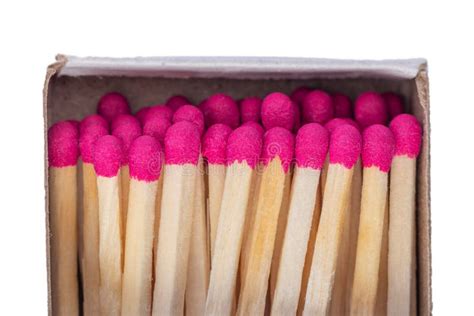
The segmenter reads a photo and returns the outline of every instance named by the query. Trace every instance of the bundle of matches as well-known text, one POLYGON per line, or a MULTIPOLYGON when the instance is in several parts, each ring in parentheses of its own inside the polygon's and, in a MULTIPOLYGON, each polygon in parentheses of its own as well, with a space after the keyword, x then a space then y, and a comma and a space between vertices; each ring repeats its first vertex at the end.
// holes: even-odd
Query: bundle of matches
POLYGON ((52 306, 54 315, 206 315, 409 315, 416 313, 416 160, 421 148, 422 130, 417 118, 405 112, 402 96, 392 92, 380 93, 369 91, 361 93, 353 104, 348 96, 300 86, 289 96, 279 92, 270 93, 263 98, 252 96, 237 101, 223 93, 212 95, 195 106, 186 96, 174 95, 164 103, 143 107, 133 115, 126 97, 116 92, 105 94, 98 102, 97 113, 86 117, 80 122, 64 121, 53 124, 48 132, 50 226, 52 306))

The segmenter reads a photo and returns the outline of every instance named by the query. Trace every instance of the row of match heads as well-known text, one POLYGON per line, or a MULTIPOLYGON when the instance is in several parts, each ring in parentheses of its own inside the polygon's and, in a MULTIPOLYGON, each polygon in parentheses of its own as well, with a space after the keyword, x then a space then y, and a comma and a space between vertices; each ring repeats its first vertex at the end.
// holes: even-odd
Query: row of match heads
POLYGON ((76 165, 79 155, 84 163, 93 163, 98 176, 112 177, 117 174, 121 165, 129 165, 131 177, 146 181, 154 181, 159 177, 162 164, 197 164, 201 154, 210 164, 230 164, 244 161, 253 168, 279 157, 286 172, 294 162, 298 167, 322 168, 329 151, 329 163, 339 163, 350 169, 361 156, 363 165, 367 167, 374 166, 387 173, 394 155, 407 155, 415 158, 420 152, 422 130, 420 124, 414 116, 404 113, 403 97, 391 92, 381 94, 371 91, 360 94, 353 104, 347 96, 339 93, 331 95, 323 91, 300 87, 289 96, 279 92, 270 93, 265 98, 251 97, 237 101, 225 94, 212 95, 195 107, 185 96, 173 96, 163 105, 144 107, 132 116, 128 100, 118 92, 107 93, 98 102, 97 113, 86 117, 80 122, 70 120, 56 123, 48 130, 48 158, 51 167, 63 167, 76 165))

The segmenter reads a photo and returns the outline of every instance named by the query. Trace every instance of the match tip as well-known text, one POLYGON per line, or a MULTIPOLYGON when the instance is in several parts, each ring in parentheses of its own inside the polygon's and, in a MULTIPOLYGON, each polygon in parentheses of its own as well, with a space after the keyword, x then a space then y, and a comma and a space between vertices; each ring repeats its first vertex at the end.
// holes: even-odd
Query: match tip
POLYGON ((355 102, 354 109, 354 113, 356 121, 358 122, 362 129, 364 129, 371 125, 378 124, 386 125, 388 118, 388 113, 386 104, 384 100, 381 95, 375 92, 369 91, 370 92, 365 92, 359 95, 355 102))
POLYGON ((151 117, 147 120, 146 121, 143 126, 143 134, 151 136, 155 138, 161 143, 163 144, 167 129, 171 126, 171 122, 163 117, 155 116, 156 117, 151 117))
POLYGON ((304 125, 300 128, 296 137, 295 150, 295 155, 297 166, 303 168, 322 169, 327 155, 329 140, 329 134, 326 128, 317 123, 311 123, 304 125))
POLYGON ((279 157, 282 163, 283 170, 288 173, 294 155, 294 151, 295 141, 294 137, 292 133, 286 129, 281 127, 274 127, 266 132, 264 136, 264 141, 262 154, 262 158, 264 165, 268 165, 275 157, 279 157))
POLYGON ((297 88, 290 94, 290 98, 295 102, 299 104, 302 103, 307 94, 312 91, 312 89, 306 86, 302 86, 297 88))
POLYGON ((145 123, 145 119, 148 112, 150 110, 151 106, 145 106, 147 107, 143 107, 140 109, 135 113, 135 117, 139 120, 142 125, 145 123))
POLYGON ((280 127, 284 128, 288 130, 292 130, 294 126, 295 118, 295 108, 293 103, 291 99, 286 95, 279 92, 275 92, 270 94, 265 97, 262 103, 261 110, 261 117, 264 128, 268 130, 275 127, 280 127))
POLYGON ((87 128, 91 125, 100 125, 107 129, 108 131, 109 126, 108 122, 101 116, 97 114, 93 114, 86 117, 80 122, 79 129, 81 132, 82 134, 82 130, 87 128))
POLYGON ((398 94, 391 92, 386 92, 381 95, 385 102, 389 113, 390 118, 393 118, 400 114, 404 113, 404 104, 402 96, 398 94))
POLYGON ((95 146, 97 139, 108 134, 108 130, 102 125, 94 124, 96 125, 90 125, 82 129, 79 140, 79 147, 82 159, 83 162, 88 163, 93 163, 95 148, 95 146))
POLYGON ((147 135, 143 135, 135 139, 131 145, 129 153, 129 167, 131 177, 138 180, 148 182, 156 181, 160 177, 163 160, 162 149, 160 143, 153 137, 147 135))
POLYGON ((353 126, 347 124, 338 127, 333 131, 330 138, 329 151, 329 160, 331 164, 340 164, 347 168, 347 169, 351 169, 355 165, 359 158, 361 151, 362 144, 361 135, 358 129, 353 126))
POLYGON ((347 118, 336 118, 332 119, 323 126, 331 133, 338 127, 344 125, 351 125, 359 130, 360 130, 359 125, 354 120, 347 118))
POLYGON ((109 123, 117 116, 121 114, 130 114, 130 108, 127 99, 121 94, 117 92, 111 92, 103 95, 99 101, 97 108, 97 113, 104 117, 109 123))
POLYGON ((265 131, 262 125, 256 122, 250 121, 247 122, 242 124, 242 126, 249 126, 257 130, 263 139, 263 134, 264 136, 265 131))
POLYGON ((390 129, 394 135, 395 141, 395 155, 405 155, 411 158, 416 158, 419 154, 421 146, 422 138, 422 129, 420 124, 417 119, 413 115, 407 114, 400 114, 393 119, 390 124, 390 129))
POLYGON ((204 122, 204 118, 203 114, 199 108, 198 108, 193 105, 182 105, 174 114, 172 120, 173 124, 182 121, 188 121, 195 124, 197 127, 201 136, 204 131, 205 126, 204 122))
POLYGON ((112 123, 112 130, 111 134, 119 138, 122 142, 124 155, 122 164, 127 166, 128 162, 128 154, 129 148, 132 142, 138 137, 142 134, 141 126, 137 118, 133 116, 129 115, 119 115, 112 123))
POLYGON ((207 127, 218 123, 225 124, 233 128, 237 128, 239 124, 240 120, 240 116, 239 109, 236 103, 233 98, 227 95, 223 94, 214 94, 202 103, 201 109, 203 112, 205 120, 207 127))
POLYGON ((192 104, 185 96, 179 95, 173 95, 175 96, 171 96, 166 102, 166 106, 168 107, 174 112, 180 108, 181 106, 186 105, 192 104))
POLYGON ((383 172, 389 172, 395 149, 395 142, 394 137, 389 128, 379 124, 375 124, 365 129, 363 133, 362 165, 366 168, 374 166, 378 168, 383 172))
POLYGON ((165 145, 165 150, 166 164, 178 165, 189 164, 197 165, 199 159, 200 149, 200 134, 196 125, 187 121, 183 121, 172 124, 167 130, 164 143, 165 145))
POLYGON ((334 116, 338 118, 348 118, 352 117, 352 106, 350 98, 346 95, 341 93, 334 93, 333 95, 332 93, 332 98, 334 106, 334 116))
POLYGON ((256 122, 260 122, 261 118, 260 113, 261 113, 261 109, 262 99, 258 97, 248 97, 240 101, 240 111, 242 123, 251 122, 249 121, 256 122))
POLYGON ((226 152, 227 142, 228 138, 232 131, 232 130, 229 126, 222 124, 214 124, 208 128, 203 138, 203 145, 202 150, 203 156, 207 159, 210 164, 220 164, 222 165, 226 163, 226 152))
POLYGON ((251 168, 255 168, 257 166, 260 156, 262 148, 262 135, 259 130, 249 125, 242 126, 234 130, 229 136, 227 142, 227 147, 226 151, 227 163, 229 165, 235 162, 243 163, 245 161, 251 168))
POLYGON ((64 167, 76 165, 79 154, 78 141, 79 134, 77 129, 73 123, 66 121, 61 121, 51 126, 48 131, 48 159, 50 167, 64 167))
POLYGON ((149 119, 156 117, 158 117, 166 119, 170 121, 172 120, 173 114, 173 110, 170 108, 166 106, 160 105, 155 105, 150 107, 150 108, 144 116, 144 122, 145 122, 149 119))
POLYGON ((94 160, 93 161, 95 171, 98 176, 107 177, 112 177, 117 176, 123 159, 122 143, 119 138, 111 135, 106 135, 97 139, 95 146, 94 160))
POLYGON ((311 123, 313 122, 323 124, 330 120, 330 119, 334 117, 334 107, 332 98, 329 94, 321 90, 314 90, 307 94, 302 103, 302 109, 303 119, 305 123, 311 123))

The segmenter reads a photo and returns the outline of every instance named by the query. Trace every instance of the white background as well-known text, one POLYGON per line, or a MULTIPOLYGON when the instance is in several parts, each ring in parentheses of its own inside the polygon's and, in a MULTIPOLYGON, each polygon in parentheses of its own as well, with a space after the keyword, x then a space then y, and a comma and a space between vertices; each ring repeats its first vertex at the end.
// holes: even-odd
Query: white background
POLYGON ((438 315, 472 315, 474 261, 473 257, 474 207, 471 199, 474 194, 473 175, 473 100, 472 95, 474 63, 473 35, 474 25, 471 7, 456 1, 443 2, 427 1, 395 1, 389 4, 382 1, 353 1, 349 3, 327 1, 323 3, 290 1, 285 3, 248 1, 185 2, 175 1, 171 4, 134 1, 22 1, 0 1, 0 135, 1 141, 0 162, 0 315, 47 314, 47 294, 45 260, 43 164, 42 88, 46 67, 58 53, 88 56, 213 55, 322 57, 377 59, 390 58, 425 57, 429 61, 432 119, 432 179, 433 273, 434 312, 438 315))

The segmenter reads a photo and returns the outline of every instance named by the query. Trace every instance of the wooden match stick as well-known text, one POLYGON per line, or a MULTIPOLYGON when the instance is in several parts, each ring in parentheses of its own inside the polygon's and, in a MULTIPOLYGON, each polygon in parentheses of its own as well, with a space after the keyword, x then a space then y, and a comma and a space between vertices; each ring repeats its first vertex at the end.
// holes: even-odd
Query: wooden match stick
POLYGON ((117 92, 111 92, 102 96, 98 103, 97 108, 97 113, 106 119, 110 123, 118 116, 122 114, 129 114, 131 113, 129 104, 125 96, 117 92))
POLYGON ((328 147, 328 131, 316 122, 302 126, 297 134, 295 148, 296 165, 293 177, 287 225, 284 237, 275 291, 272 303, 271 315, 295 315, 297 310, 304 264, 316 200, 321 169, 325 159, 328 147))
POLYGON ((99 291, 101 315, 119 315, 121 311, 122 267, 122 243, 121 239, 122 235, 120 188, 120 166, 123 159, 122 142, 115 136, 107 135, 100 138, 96 141, 94 157, 94 167, 97 177, 97 181, 99 208, 99 256, 100 278, 100 289, 99 291))
POLYGON ((51 262, 52 313, 56 315, 79 315, 79 306, 77 252, 77 232, 76 228, 77 220, 77 160, 79 155, 78 142, 78 130, 71 122, 59 122, 50 127, 48 134, 49 188, 49 210, 51 262))
POLYGON ((380 266, 383 244, 383 231, 387 207, 388 183, 388 174, 394 152, 394 139, 390 130, 385 126, 376 124, 365 129, 363 135, 363 149, 362 154, 363 176, 360 219, 353 284, 350 315, 375 315, 375 311, 379 281, 380 266))
MULTIPOLYGON (((194 199, 194 206, 190 250, 188 264, 185 304, 186 314, 190 316, 195 315, 203 315, 205 310, 206 298, 209 282, 210 260, 209 244, 207 228, 206 197, 204 178, 205 173, 203 159, 200 154, 198 162, 198 172, 196 178, 196 183, 194 199)), ((173 123, 184 121, 191 122, 197 127, 201 136, 204 130, 204 117, 201 111, 197 107, 187 104, 179 107, 173 115, 173 123)))
MULTIPOLYGON (((258 162, 262 146, 261 134, 255 128, 248 126, 241 126, 231 133, 228 138, 226 153, 228 168, 226 175, 215 244, 215 251, 212 258, 212 266, 209 289, 207 298, 205 315, 231 315, 232 311, 242 239, 246 214, 254 170, 258 162)), ((215 148, 216 144, 211 146, 215 148)))
POLYGON ((159 142, 151 136, 145 135, 137 138, 131 145, 129 150, 130 182, 129 210, 127 221, 127 231, 125 247, 124 271, 122 285, 122 308, 121 315, 147 315, 151 314, 152 293, 151 288, 153 253, 154 223, 156 192, 162 164, 162 151, 159 142))
POLYGON ((265 309, 265 307, 271 263, 273 253, 279 214, 282 205, 286 174, 289 170, 293 156, 294 148, 294 137, 287 129, 279 127, 275 127, 265 132, 263 152, 262 156, 264 165, 255 217, 251 243, 249 260, 244 281, 241 288, 237 312, 237 315, 262 315, 265 309))
POLYGON ((420 124, 414 116, 406 114, 402 114, 394 118, 390 124, 390 128, 395 138, 395 155, 392 162, 390 177, 390 204, 389 237, 388 272, 388 295, 387 312, 388 316, 401 315, 409 315, 416 314, 416 309, 412 308, 416 305, 416 287, 413 287, 415 276, 416 261, 415 250, 416 240, 415 240, 416 218, 416 160, 420 151, 422 132, 420 124))
POLYGON ((82 273, 84 302, 83 301, 84 315, 100 315, 100 300, 99 296, 100 282, 99 257, 99 208, 97 182, 97 177, 93 165, 95 146, 97 139, 108 134, 107 128, 100 124, 95 124, 82 127, 79 142, 79 146, 83 163, 82 167, 83 205, 83 223, 82 227, 83 231, 83 269, 82 273))
POLYGON ((361 139, 359 131, 351 125, 338 126, 332 133, 329 148, 329 162, 327 179, 323 195, 322 208, 310 274, 303 313, 303 315, 327 315, 329 311, 335 275, 346 212, 351 191, 353 168, 360 154, 361 146, 361 139))
POLYGON ((155 278, 153 304, 153 315, 182 315, 184 310, 184 301, 193 217, 195 188, 196 184, 197 168, 200 151, 200 134, 195 124, 183 121, 174 124, 167 130, 164 144, 166 157, 164 174, 158 247, 155 265, 155 278))
POLYGON ((122 240, 124 243, 126 236, 126 228, 127 216, 130 179, 128 160, 128 154, 129 148, 134 140, 142 134, 140 122, 133 115, 121 114, 114 118, 111 125, 111 134, 119 138, 122 142, 123 154, 122 159, 122 164, 120 170, 120 191, 122 215, 122 240))
POLYGON ((211 255, 211 259, 214 252, 216 234, 219 215, 226 173, 226 153, 227 141, 232 129, 226 125, 222 124, 214 124, 208 128, 204 136, 202 150, 204 158, 207 159, 208 167, 208 182, 209 192, 208 196, 209 200, 209 220, 211 255))

